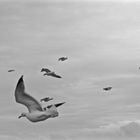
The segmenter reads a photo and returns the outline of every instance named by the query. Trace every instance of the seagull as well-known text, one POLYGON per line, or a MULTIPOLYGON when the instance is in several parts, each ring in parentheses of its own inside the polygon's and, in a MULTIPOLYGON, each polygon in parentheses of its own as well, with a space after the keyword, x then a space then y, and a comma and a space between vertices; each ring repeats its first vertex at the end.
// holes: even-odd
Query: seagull
POLYGON ((41 71, 42 72, 46 72, 47 73, 52 72, 50 70, 46 68, 42 68, 41 71))
MULTIPOLYGON (((50 108, 46 107, 46 109, 42 108, 41 104, 33 97, 25 92, 25 87, 23 79, 23 74, 18 81, 17 84, 17 85, 15 89, 15 98, 16 102, 24 105, 28 108, 28 113, 23 113, 17 118, 26 117, 29 121, 34 122, 38 122, 43 121, 49 118, 53 118, 58 116, 57 106, 55 104, 51 105, 51 107, 50 108)), ((61 104, 63 104, 62 102, 61 104)))
POLYGON ((68 59, 67 57, 61 57, 57 60, 60 61, 64 61, 68 59))
POLYGON ((8 70, 8 72, 14 72, 16 70, 10 69, 12 70, 8 70))
POLYGON ((54 77, 58 78, 62 78, 62 77, 58 75, 54 72, 53 72, 46 68, 42 68, 41 71, 42 72, 47 72, 42 75, 46 76, 45 75, 54 77))
POLYGON ((106 91, 111 90, 113 88, 111 87, 102 88, 106 91))
POLYGON ((49 101, 54 99, 53 98, 45 97, 47 98, 43 98, 39 101, 44 102, 42 101, 47 102, 49 101))

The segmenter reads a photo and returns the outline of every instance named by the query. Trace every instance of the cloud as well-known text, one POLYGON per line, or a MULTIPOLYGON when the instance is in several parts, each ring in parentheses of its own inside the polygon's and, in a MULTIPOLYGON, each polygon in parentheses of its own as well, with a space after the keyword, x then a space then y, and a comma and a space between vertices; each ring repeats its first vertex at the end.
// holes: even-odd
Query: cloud
POLYGON ((139 120, 137 121, 124 121, 116 123, 113 123, 105 126, 99 127, 101 128, 97 131, 99 132, 98 134, 102 133, 100 134, 104 135, 109 136, 113 137, 111 136, 122 137, 129 137, 127 138, 132 137, 139 137, 140 135, 140 122, 139 120))
POLYGON ((19 138, 20 137, 6 135, 0 135, 0 139, 3 140, 23 140, 19 138))
POLYGON ((125 125, 120 127, 120 131, 122 131, 124 135, 129 137, 130 136, 131 137, 140 136, 140 124, 136 122, 131 122, 125 125))

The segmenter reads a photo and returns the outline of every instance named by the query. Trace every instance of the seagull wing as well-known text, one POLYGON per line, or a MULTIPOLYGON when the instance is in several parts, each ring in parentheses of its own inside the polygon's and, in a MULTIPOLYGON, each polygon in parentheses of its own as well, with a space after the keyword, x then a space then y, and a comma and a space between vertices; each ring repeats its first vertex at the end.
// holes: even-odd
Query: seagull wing
POLYGON ((38 101, 31 96, 25 92, 25 88, 23 78, 23 77, 22 75, 18 82, 15 90, 15 98, 16 102, 17 102, 24 105, 28 108, 29 112, 32 112, 37 110, 42 111, 42 108, 38 101))
POLYGON ((58 78, 63 78, 61 76, 57 75, 54 73, 52 73, 51 76, 58 78))

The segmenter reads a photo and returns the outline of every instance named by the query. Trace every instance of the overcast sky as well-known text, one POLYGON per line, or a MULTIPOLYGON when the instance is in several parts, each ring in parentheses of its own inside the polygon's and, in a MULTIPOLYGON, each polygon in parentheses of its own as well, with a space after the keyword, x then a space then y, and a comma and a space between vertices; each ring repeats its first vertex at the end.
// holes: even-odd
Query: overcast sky
POLYGON ((17 2, 13 0, 13 2, 9 1, 5 2, 0 2, 0 61, 0 88, 1 92, 0 97, 0 103, 1 107, 0 112, 0 139, 5 140, 94 140, 122 140, 126 139, 131 140, 139 140, 140 134, 140 72, 139 68, 140 64, 140 4, 132 3, 112 3, 108 2, 104 3, 100 2, 84 3, 66 3, 68 2, 57 3, 41 2, 37 1, 28 3, 27 1, 23 3, 17 2), (55 98, 46 105, 64 101, 67 103, 58 109, 60 117, 33 124, 25 118, 20 119, 16 118, 23 112, 28 111, 24 106, 16 103, 14 97, 14 92, 17 81, 21 75, 24 75, 24 79, 27 92, 38 99, 49 96, 55 98), (58 74, 62 76, 62 79, 56 79, 52 77, 44 77, 40 71, 42 67, 46 67, 54 71, 58 74), (62 56, 67 56, 69 60, 62 62, 56 61, 62 56), (108 86, 113 86, 112 90, 106 92, 102 89, 108 86), (8 73, 8 69, 15 69, 16 72, 8 73))

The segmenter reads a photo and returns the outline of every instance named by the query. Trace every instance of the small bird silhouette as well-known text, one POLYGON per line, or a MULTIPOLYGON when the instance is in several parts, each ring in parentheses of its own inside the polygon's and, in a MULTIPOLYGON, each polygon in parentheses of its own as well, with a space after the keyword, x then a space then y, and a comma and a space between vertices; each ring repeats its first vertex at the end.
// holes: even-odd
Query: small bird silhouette
POLYGON ((18 81, 15 91, 15 98, 16 102, 24 105, 27 107, 29 112, 25 113, 23 113, 17 118, 26 117, 29 121, 34 122, 36 122, 43 121, 49 118, 53 118, 58 116, 58 112, 56 108, 61 105, 65 103, 61 103, 50 105, 48 108, 48 105, 45 109, 43 108, 42 108, 41 104, 33 97, 25 92, 25 88, 23 78, 23 74, 18 81))
POLYGON ((41 71, 42 72, 46 72, 42 75, 46 76, 45 75, 54 77, 58 78, 62 78, 62 77, 58 75, 54 72, 53 72, 46 68, 42 68, 41 71))
POLYGON ((68 59, 67 57, 61 57, 57 60, 60 61, 64 61, 68 59))
POLYGON ((113 88, 111 87, 102 88, 106 91, 111 90, 113 88))
POLYGON ((8 70, 8 72, 14 72, 16 70, 10 69, 12 70, 8 70))
POLYGON ((54 99, 53 98, 45 97, 47 98, 43 98, 39 101, 44 102, 42 101, 47 102, 49 101, 54 99))

